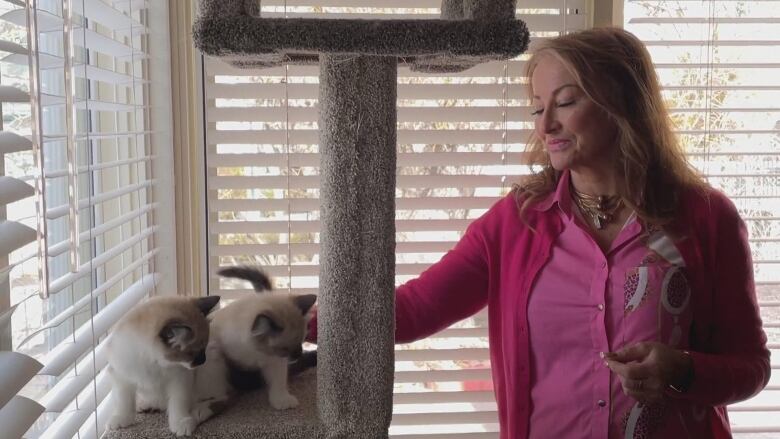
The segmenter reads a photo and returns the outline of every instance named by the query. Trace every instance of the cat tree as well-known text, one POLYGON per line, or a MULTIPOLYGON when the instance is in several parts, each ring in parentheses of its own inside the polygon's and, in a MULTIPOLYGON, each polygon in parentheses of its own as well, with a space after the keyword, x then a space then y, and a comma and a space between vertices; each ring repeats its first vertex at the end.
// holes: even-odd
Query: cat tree
MULTIPOLYGON (((515 0, 442 0, 440 19, 386 20, 278 18, 261 18, 257 0, 202 0, 193 34, 196 46, 207 55, 214 56, 241 68, 261 68, 289 64, 320 64, 320 128, 321 178, 320 291, 318 303, 318 368, 294 379, 290 390, 302 402, 299 408, 282 412, 270 410, 264 394, 243 394, 237 405, 199 427, 195 437, 244 438, 386 438, 392 415, 394 364, 395 185, 396 164, 396 90, 398 62, 404 63, 417 72, 459 72, 483 62, 514 57, 525 51, 529 38, 525 24, 515 18, 515 0)), ((144 415, 133 428, 110 433, 110 438, 169 437, 163 415, 144 415)))

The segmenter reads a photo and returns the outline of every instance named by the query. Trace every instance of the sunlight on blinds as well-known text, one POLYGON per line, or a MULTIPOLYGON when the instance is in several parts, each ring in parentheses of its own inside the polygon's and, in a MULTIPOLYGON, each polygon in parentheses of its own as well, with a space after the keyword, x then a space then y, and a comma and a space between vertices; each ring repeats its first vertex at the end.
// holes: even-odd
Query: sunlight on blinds
POLYGON ((696 167, 702 171, 714 186, 725 191, 735 203, 748 226, 753 254, 757 290, 762 316, 772 352, 772 378, 767 388, 753 399, 730 407, 728 412, 736 438, 767 438, 780 436, 780 287, 780 103, 780 22, 780 0, 745 1, 696 1, 628 0, 625 4, 625 28, 636 34, 648 45, 664 89, 664 94, 685 147, 696 167))
MULTIPOLYGON (((9 261, 0 260, 9 281, 4 288, 0 280, 0 319, 7 317, 0 364, 23 358, 38 365, 29 376, 21 376, 17 398, 24 398, 32 404, 12 406, 13 400, 0 413, 11 407, 18 413, 33 413, 36 406, 43 410, 32 416, 2 417, 3 435, 7 426, 28 437, 98 437, 102 432, 101 419, 109 389, 104 368, 106 361, 100 343, 114 322, 156 287, 154 259, 159 252, 155 237, 161 226, 154 220, 158 204, 152 199, 157 179, 152 176, 151 163, 161 151, 151 143, 149 43, 149 2, 136 1, 86 0, 60 0, 0 1, 0 26, 3 85, 17 77, 30 78, 40 89, 26 96, 35 103, 17 116, 4 104, 4 118, 27 142, 40 143, 40 161, 24 147, 4 159, 13 174, 41 176, 44 188, 38 212, 34 203, 23 204, 8 212, 34 225, 38 218, 46 229, 43 251, 46 270, 41 277, 34 264, 38 249, 28 245, 11 254, 9 261)), ((20 82, 21 89, 30 90, 28 83, 20 82)))

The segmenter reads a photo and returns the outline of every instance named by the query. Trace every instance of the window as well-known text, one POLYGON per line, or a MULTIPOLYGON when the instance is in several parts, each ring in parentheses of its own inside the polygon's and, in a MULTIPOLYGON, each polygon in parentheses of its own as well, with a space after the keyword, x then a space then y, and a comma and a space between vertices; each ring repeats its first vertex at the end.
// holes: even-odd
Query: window
POLYGON ((767 388, 759 396, 728 408, 735 437, 776 437, 780 431, 780 269, 780 103, 780 26, 780 1, 744 1, 722 0, 701 1, 627 0, 624 5, 625 28, 636 34, 648 45, 664 89, 664 94, 684 145, 692 161, 707 177, 711 184, 725 191, 736 204, 749 229, 758 298, 772 356, 773 375, 767 388))
MULTIPOLYGON (((208 211, 208 258, 210 294, 220 295, 224 300, 250 291, 246 284, 221 279, 214 273, 221 266, 245 263, 260 264, 276 279, 276 287, 298 293, 318 291, 319 251, 318 66, 292 66, 261 70, 238 70, 209 57, 204 62, 208 211)), ((523 75, 526 55, 509 61, 484 64, 458 74, 420 74, 399 65, 398 90, 398 175, 396 195, 396 280, 399 284, 419 274, 455 244, 468 224, 507 192, 517 176, 529 170, 519 165, 532 124, 523 75)), ((424 341, 396 348, 396 379, 392 436, 403 437, 423 432, 495 438, 498 426, 488 361, 486 313, 481 313, 424 341)), ((415 3, 393 0, 371 2, 370 8, 358 0, 262 1, 263 16, 317 17, 439 18, 440 0, 423 0, 415 3)), ((534 38, 557 35, 565 29, 584 28, 587 16, 582 2, 546 2, 536 0, 522 3, 516 14, 527 22, 534 38)))
MULTIPOLYGON (((12 106, 3 105, 3 140, 12 139, 17 143, 3 143, 1 173, 27 183, 18 199, 1 199, 7 220, 0 227, 7 227, 13 221, 27 226, 15 241, 6 246, 4 231, 0 250, 0 308, 0 368, 20 373, 0 375, 0 424, 11 429, 11 437, 98 437, 102 432, 110 387, 104 368, 106 360, 101 343, 111 325, 141 299, 163 285, 174 294, 175 280, 163 274, 175 272, 163 264, 170 258, 166 237, 173 233, 161 206, 172 206, 165 168, 170 160, 170 76, 167 65, 155 59, 158 50, 167 51, 167 4, 162 2, 87 0, 0 1, 0 81, 21 93, 12 106)), ((0 180, 2 188, 12 180, 0 180)))

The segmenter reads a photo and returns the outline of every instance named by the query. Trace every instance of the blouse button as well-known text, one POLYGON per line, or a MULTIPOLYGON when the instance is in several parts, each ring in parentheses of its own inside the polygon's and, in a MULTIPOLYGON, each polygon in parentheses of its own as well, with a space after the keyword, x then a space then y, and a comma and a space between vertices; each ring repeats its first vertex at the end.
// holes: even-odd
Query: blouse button
POLYGON ((597 307, 599 311, 603 311, 604 309, 604 305, 602 304, 598 304, 597 307))
POLYGON ((604 400, 599 400, 598 402, 598 406, 601 407, 605 407, 606 405, 606 401, 604 400))

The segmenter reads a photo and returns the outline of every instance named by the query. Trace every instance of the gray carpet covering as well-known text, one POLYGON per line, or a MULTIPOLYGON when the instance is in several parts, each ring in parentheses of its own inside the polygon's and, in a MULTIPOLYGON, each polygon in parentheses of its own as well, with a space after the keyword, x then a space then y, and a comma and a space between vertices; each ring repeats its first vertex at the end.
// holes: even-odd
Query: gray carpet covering
POLYGON ((518 56, 526 49, 529 37, 525 23, 518 20, 495 22, 487 22, 472 20, 381 20, 294 18, 262 18, 246 16, 199 19, 194 28, 195 45, 206 54, 223 58, 239 66, 271 66, 286 63, 317 62, 320 53, 333 53, 363 55, 396 56, 414 65, 418 58, 436 58, 449 59, 457 65, 475 65, 482 62, 518 56))
MULTIPOLYGON (((262 438, 277 439, 326 438, 324 431, 319 421, 316 398, 317 374, 316 370, 309 370, 290 380, 290 392, 299 399, 300 406, 293 409, 278 411, 270 407, 267 397, 267 392, 263 390, 242 394, 220 414, 205 422, 198 427, 193 438, 248 439, 262 438)), ((124 429, 107 432, 104 438, 117 439, 129 439, 176 438, 169 432, 166 413, 137 414, 135 425, 124 429)))
POLYGON ((320 292, 318 304, 318 390, 320 416, 329 434, 339 437, 371 439, 386 437, 391 418, 394 363, 395 180, 396 168, 396 94, 397 66, 395 58, 340 55, 323 55, 320 70, 320 126, 321 177, 320 292))
POLYGON ((364 55, 394 56, 418 71, 447 72, 464 70, 482 62, 514 57, 526 50, 530 35, 524 22, 514 18, 515 0, 443 0, 441 19, 412 19, 402 20, 366 19, 262 18, 257 11, 257 2, 249 0, 201 0, 200 13, 193 27, 194 44, 206 54, 218 57, 236 66, 248 68, 267 67, 284 64, 316 64, 321 53, 364 55))

